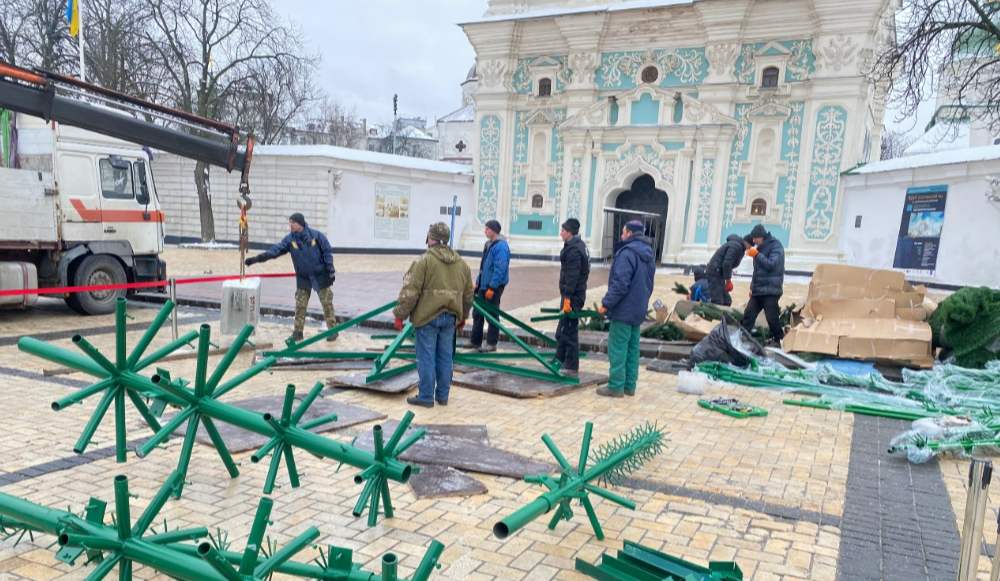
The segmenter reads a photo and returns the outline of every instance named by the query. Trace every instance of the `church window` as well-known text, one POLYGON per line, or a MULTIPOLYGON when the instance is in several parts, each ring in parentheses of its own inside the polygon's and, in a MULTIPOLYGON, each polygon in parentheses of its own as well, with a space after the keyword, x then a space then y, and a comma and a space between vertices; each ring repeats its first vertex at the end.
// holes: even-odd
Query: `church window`
POLYGON ((654 66, 648 66, 642 70, 641 75, 641 79, 643 83, 653 83, 657 81, 659 74, 658 69, 654 66))
POLYGON ((455 146, 455 149, 461 153, 468 147, 464 142, 464 141, 460 140, 455 146))
POLYGON ((552 93, 552 84, 551 79, 546 78, 542 78, 538 84, 538 96, 550 96, 552 93))
POLYGON ((531 206, 534 210, 535 209, 543 208, 544 202, 543 196, 537 194, 532 197, 531 206))
POLYGON ((767 212, 767 203, 765 200, 758 198, 752 202, 750 212, 750 216, 762 217, 766 216, 767 212))
POLYGON ((778 88, 779 73, 779 69, 776 67, 768 67, 763 70, 761 85, 762 88, 778 88))

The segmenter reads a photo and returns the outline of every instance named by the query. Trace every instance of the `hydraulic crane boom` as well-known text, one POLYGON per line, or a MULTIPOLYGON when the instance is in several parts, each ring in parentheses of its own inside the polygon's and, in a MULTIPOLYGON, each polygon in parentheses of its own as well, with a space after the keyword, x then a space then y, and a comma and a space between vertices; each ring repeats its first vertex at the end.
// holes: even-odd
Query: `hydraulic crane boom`
POLYGON ((31 71, 0 61, 0 107, 140 144, 212 165, 242 172, 241 191, 246 199, 253 146, 252 138, 241 133, 238 127, 145 101, 66 76, 41 70, 31 71), (199 134, 216 134, 222 139, 214 139, 182 131, 132 116, 67 95, 82 95, 93 101, 98 101, 195 129, 199 134))

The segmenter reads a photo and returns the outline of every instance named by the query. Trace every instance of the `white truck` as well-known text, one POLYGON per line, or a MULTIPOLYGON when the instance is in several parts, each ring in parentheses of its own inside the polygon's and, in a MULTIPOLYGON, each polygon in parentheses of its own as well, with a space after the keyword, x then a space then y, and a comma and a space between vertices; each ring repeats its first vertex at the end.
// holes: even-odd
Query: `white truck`
MULTIPOLYGON (((56 74, 17 68, 0 61, 0 107, 17 112, 13 126, 17 145, 12 156, 16 169, 0 167, 0 291, 11 290, 102 286, 166 280, 166 266, 159 256, 163 249, 164 217, 156 193, 148 146, 224 167, 243 170, 243 198, 249 203, 247 181, 253 144, 249 137, 242 147, 240 129, 155 105, 56 74), (150 115, 198 130, 194 133, 184 132, 147 119, 150 115), (108 107, 108 103, 127 106, 142 114, 138 117, 108 107), (210 139, 211 134, 225 136, 227 140, 210 139)), ((116 298, 126 295, 125 289, 44 294, 64 298, 69 307, 82 314, 113 313, 116 298)), ((0 307, 26 307, 35 302, 37 294, 0 296, 0 307)))

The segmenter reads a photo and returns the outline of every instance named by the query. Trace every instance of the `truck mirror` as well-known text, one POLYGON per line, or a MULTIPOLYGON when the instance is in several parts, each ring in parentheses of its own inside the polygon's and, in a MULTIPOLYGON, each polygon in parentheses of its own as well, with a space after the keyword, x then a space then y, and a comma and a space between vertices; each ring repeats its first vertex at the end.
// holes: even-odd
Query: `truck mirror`
POLYGON ((139 193, 136 198, 137 203, 146 206, 148 206, 150 199, 145 168, 145 164, 141 162, 136 162, 135 166, 139 188, 139 193))

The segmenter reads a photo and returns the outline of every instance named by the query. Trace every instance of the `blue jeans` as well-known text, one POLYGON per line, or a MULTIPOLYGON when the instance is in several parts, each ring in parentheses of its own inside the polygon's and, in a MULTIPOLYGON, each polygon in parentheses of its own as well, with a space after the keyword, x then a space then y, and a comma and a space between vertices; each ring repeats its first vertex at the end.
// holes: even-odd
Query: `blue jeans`
POLYGON ((415 338, 417 369, 419 378, 418 391, 418 399, 424 402, 441 401, 448 401, 453 372, 453 353, 456 316, 445 311, 426 325, 415 329, 415 338))

